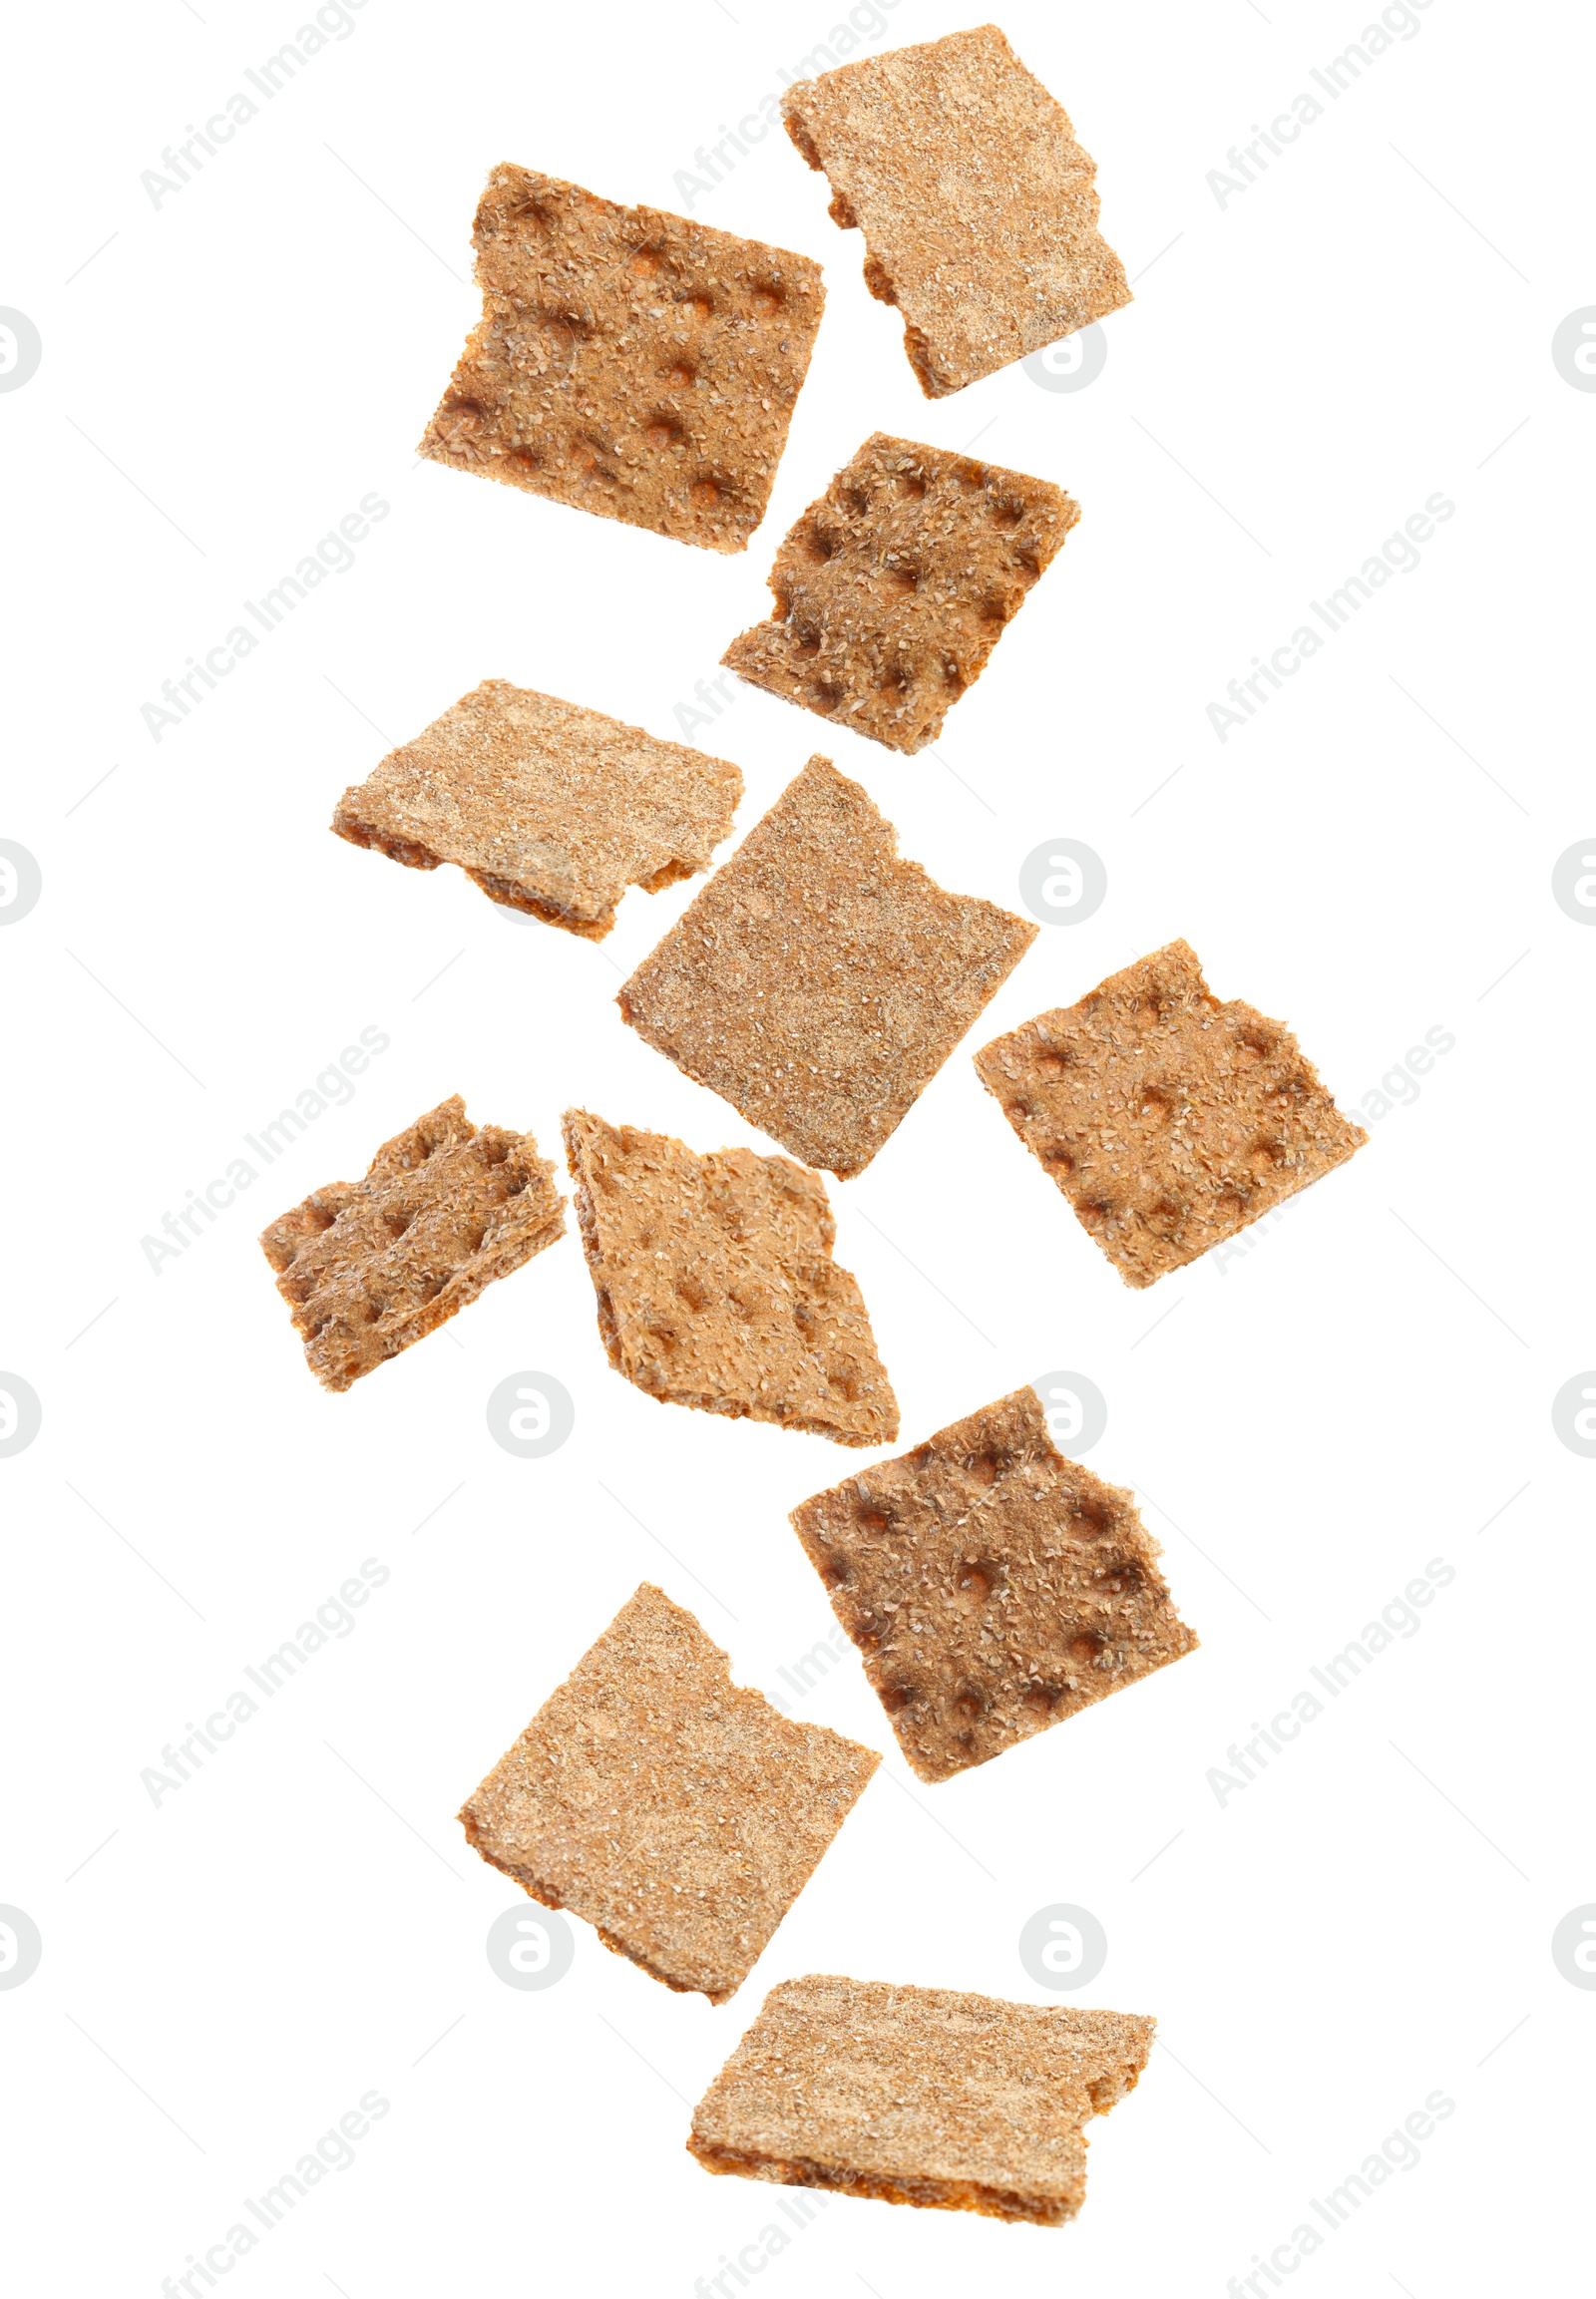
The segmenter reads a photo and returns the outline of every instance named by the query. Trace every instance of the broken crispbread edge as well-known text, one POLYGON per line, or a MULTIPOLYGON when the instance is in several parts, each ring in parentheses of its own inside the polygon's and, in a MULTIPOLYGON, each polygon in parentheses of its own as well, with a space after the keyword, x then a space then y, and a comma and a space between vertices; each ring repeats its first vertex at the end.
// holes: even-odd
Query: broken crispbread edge
POLYGON ((975 2181, 941 2181, 855 2172, 803 2157, 770 2157, 688 2137, 686 2147, 704 2169, 714 2174, 743 2176, 773 2183, 803 2186, 901 2205, 969 2212, 1005 2221, 1043 2225, 1062 2225, 1077 2214, 1085 2190, 1074 2200, 1043 2198, 975 2181))

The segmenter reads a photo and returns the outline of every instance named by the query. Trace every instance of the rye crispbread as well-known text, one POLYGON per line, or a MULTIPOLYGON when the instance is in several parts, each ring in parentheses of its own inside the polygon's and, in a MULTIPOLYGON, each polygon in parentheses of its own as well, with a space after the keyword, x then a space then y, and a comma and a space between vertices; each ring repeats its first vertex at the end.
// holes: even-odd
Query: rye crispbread
POLYGON ((1194 1260, 1345 1161, 1369 1139, 1365 1130, 1343 1116, 1287 1027, 1237 1000, 1221 1004, 1210 992, 1191 947, 1178 940, 1110 976, 1072 1006, 1046 1012, 984 1047, 975 1057, 978 1072, 1017 1132, 1067 1197, 1077 1217, 1131 1287, 1142 1288, 1194 1260))
POLYGON ((1014 55, 998 28, 988 25, 850 64, 789 89, 782 103, 788 134, 813 169, 824 170, 834 193, 829 213, 842 228, 861 226, 866 244, 865 279, 873 294, 904 313, 906 352, 927 397, 943 397, 1132 301, 1123 265, 1099 233, 1095 163, 1075 140, 1068 116, 1014 55))
POLYGON ((411 742, 390 753, 364 782, 345 791, 331 822, 335 834, 417 869, 456 863, 490 899, 594 941, 613 926, 615 906, 631 884, 651 892, 707 869, 714 847, 727 836, 744 784, 736 766, 579 705, 491 678, 469 692, 411 742))
POLYGON ((820 1178, 785 1158, 732 1148, 699 1157, 678 1140, 571 1110, 563 1127, 581 1233, 598 1300, 599 1330, 612 1367, 655 1399, 775 1423, 859 1447, 891 1442, 898 1431, 898 1408, 856 1280, 831 1259, 835 1227, 820 1178))
POLYGON ((986 901, 946 893, 920 866, 897 856, 897 834, 858 785, 815 756, 617 993, 622 1016, 651 1044, 805 1162, 847 1177, 867 1166, 1028 948, 1037 927, 986 901))
POLYGON ((1087 2122, 1133 2090, 1148 2060, 1156 2025, 1152 2018, 1065 2006, 1034 2006, 951 1991, 811 1974, 776 1986, 694 2112, 687 2148, 708 2171, 1052 2226, 1074 2217, 1084 2199, 1087 2122))
POLYGON ((903 753, 916 754, 939 735, 948 710, 981 674, 1000 634, 1079 519, 1079 506, 1053 484, 958 454, 876 432, 797 521, 780 547, 767 579, 775 600, 770 616, 733 639, 721 660, 748 682, 903 753))
POLYGON ((306 1361, 325 1387, 336 1392, 437 1329, 496 1280, 510 1274, 565 1234, 564 1208, 551 1163, 540 1159, 533 1136, 470 1123, 459 1095, 441 1103, 379 1149, 362 1181, 319 1188, 266 1229, 259 1239, 305 1346, 306 1361))
POLYGON ((921 1778, 937 1781, 979 1764, 1192 1651, 1199 1641, 1179 1619, 1159 1570, 1160 1549, 1141 1523, 1130 1492, 1106 1484, 1056 1451, 1036 1392, 1025 1387, 949 1426, 904 1456, 880 1463, 801 1504, 790 1517, 892 1723, 904 1754, 921 1778))
POLYGON ((726 552, 742 551, 763 515, 825 298, 819 266, 808 258, 652 207, 617 205, 564 180, 507 164, 491 173, 473 227, 483 312, 417 452, 428 458, 688 543, 726 552))
POLYGON ((601 1942, 671 1988, 722 2002, 738 1988, 810 1877, 879 1762, 876 1752, 820 1726, 787 1721, 756 1691, 733 1685, 727 1659, 691 1615, 644 1582, 471 1796, 459 1815, 473 1849, 545 1905, 567 1909, 596 1926, 601 1942))

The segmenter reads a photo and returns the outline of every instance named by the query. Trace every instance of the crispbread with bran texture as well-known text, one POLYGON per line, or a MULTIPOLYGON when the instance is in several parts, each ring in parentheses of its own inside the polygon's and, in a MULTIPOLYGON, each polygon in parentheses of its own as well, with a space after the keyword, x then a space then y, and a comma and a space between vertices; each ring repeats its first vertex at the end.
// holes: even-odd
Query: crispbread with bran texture
POLYGON ((307 1362, 325 1387, 338 1392, 449 1320, 495 1280, 509 1275, 564 1234, 564 1200, 555 1188, 553 1164, 540 1159, 533 1135, 471 1124, 459 1095, 441 1103, 379 1149, 362 1181, 319 1188, 265 1230, 259 1239, 304 1343, 307 1362))
POLYGON ((599 1329, 611 1365, 654 1398, 726 1415, 768 1421, 859 1447, 891 1442, 898 1431, 898 1410, 856 1280, 831 1259, 835 1227, 821 1180, 787 1159, 733 1148, 700 1157, 679 1141, 573 1110, 566 1113, 564 1131, 581 1233, 598 1299, 599 1329))
POLYGON ((477 212, 473 235, 484 310, 417 452, 428 458, 688 543, 726 552, 742 551, 763 516, 825 300, 819 266, 808 258, 652 207, 617 205, 566 181, 506 164, 493 170, 477 212))
POLYGON ((840 226, 861 226, 866 243, 865 279, 873 294, 904 313, 906 352, 927 397, 944 397, 1131 302, 1123 264, 1099 233, 1094 162, 1075 140, 1067 114, 1016 58, 998 28, 988 25, 848 65, 788 89, 782 105, 788 133, 811 167, 825 171, 834 194, 829 212, 840 226))
POLYGON ((874 433, 783 539, 768 578, 774 599, 771 615, 734 638, 721 660, 746 681, 898 751, 915 754, 939 735, 948 709, 979 678, 1001 632, 1079 519, 1079 506, 1053 484, 941 449, 874 433))
POLYGON ((1131 1287, 1143 1288, 1195 1259, 1350 1158, 1369 1136, 1341 1114, 1288 1028, 1240 1001, 1222 1003, 1209 992, 1195 953, 1179 940, 1110 976, 1072 1006, 1043 1013, 980 1050, 975 1067, 1018 1133, 1068 1199, 1077 1217, 1131 1287))
POLYGON ((1084 2199, 1087 2122, 1133 2090, 1147 2062, 1156 2028, 1152 2018, 1066 2006, 1034 2006, 952 1991, 811 1975, 777 1985, 695 2110, 687 2146, 706 2170, 1052 2226, 1074 2217, 1084 2199))
POLYGON ((1025 1387, 945 1428, 904 1456, 880 1463, 799 1505, 790 1518, 827 1589, 837 1618, 859 1649, 907 1759, 924 1780, 941 1780, 997 1754, 1194 1650, 1198 1641, 1179 1619, 1159 1570, 1160 1549, 1140 1521, 1130 1492, 1109 1485, 1056 1452, 1036 1393, 1025 1387))
POLYGON ((897 834, 858 785, 815 756, 617 993, 622 1015, 647 1041, 806 1163, 847 1177, 866 1167, 1028 948, 1037 927, 984 900, 947 893, 918 865, 898 857, 897 834))
POLYGON ((595 941, 607 934, 628 884, 651 892, 707 869, 713 849, 727 834, 744 785, 736 766, 559 698, 490 678, 466 695, 411 742, 390 753, 364 782, 345 791, 332 820, 335 834, 415 868, 455 863, 493 900, 595 941))
POLYGON ((569 1910, 596 1926, 603 1943, 676 1991, 696 1991, 720 2003, 740 1985, 819 1862, 879 1762, 876 1752, 820 1726, 787 1721, 756 1691, 733 1685, 726 1657, 688 1613, 644 1582, 472 1795, 459 1815, 473 1848, 543 1904, 569 1910))

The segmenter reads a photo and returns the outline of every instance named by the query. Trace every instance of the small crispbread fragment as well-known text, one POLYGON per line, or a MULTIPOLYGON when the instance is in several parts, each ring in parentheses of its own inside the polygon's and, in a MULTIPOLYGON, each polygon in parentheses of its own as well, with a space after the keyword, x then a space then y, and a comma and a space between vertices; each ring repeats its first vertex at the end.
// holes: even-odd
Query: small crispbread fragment
POLYGON ((707 2170, 933 2208, 971 2211, 1005 2220, 1057 2226, 1074 2217, 1084 2199, 1087 2122, 1133 2090, 1147 2063, 1157 2024, 1149 2017, 1071 2007, 1019 2004, 973 1994, 810 1974, 778 1985, 694 2111, 687 2148, 707 2170))
POLYGON ((951 452, 874 433, 796 523, 779 548, 768 578, 775 602, 770 616, 733 639, 721 660, 746 681, 896 750, 913 755, 939 736, 947 711, 980 676, 1000 634, 1080 518, 1078 504, 1052 484, 951 452))
POLYGON ((856 1280, 832 1260, 835 1225, 820 1178, 785 1158, 732 1148, 700 1157, 671 1137, 608 1124, 584 1110, 567 1111, 564 1132, 581 1233, 598 1299, 599 1329, 611 1366, 656 1399, 815 1433, 854 1447, 891 1442, 898 1431, 898 1408, 856 1280))
POLYGON ((1158 1566, 1160 1548, 1139 1520, 1131 1492, 1108 1485, 1055 1450, 1036 1392, 1025 1387, 943 1429, 908 1454, 879 1464, 798 1506, 790 1519, 830 1595, 836 1617, 856 1645, 908 1761, 924 1780, 941 1780, 992 1757, 1192 1651, 1199 1641, 1178 1617, 1158 1566))
POLYGON ((727 836, 743 785, 736 766, 576 704, 491 678, 466 695, 411 742, 390 753, 363 783, 344 792, 330 827, 344 839, 421 870, 456 863, 490 899, 592 940, 602 939, 614 924, 615 907, 630 884, 651 892, 707 869, 713 848, 727 836))
POLYGON ((1122 262, 1099 233, 1095 163, 1075 140, 1067 114, 1016 58, 999 29, 988 25, 853 63, 788 89, 782 111, 788 134, 812 168, 824 171, 834 193, 829 213, 841 227, 862 227, 866 244, 865 280, 873 294, 904 313, 906 352, 927 398, 946 396, 1131 302, 1122 262))
POLYGON ((758 1692, 732 1684, 727 1658, 690 1614, 644 1582, 471 1796, 459 1815, 473 1849, 546 1906, 568 1909, 596 1927, 603 1944, 678 1992, 699 1992, 719 2004, 739 1987, 821 1859, 881 1759, 874 1751, 820 1726, 785 1720, 758 1692))
POLYGON ((1178 940, 1110 976, 1072 1006, 1045 1012, 981 1049, 974 1059, 983 1081, 1127 1284, 1140 1289, 1194 1260, 1351 1157, 1369 1139, 1364 1129, 1343 1116, 1288 1028, 1240 1001, 1221 1002, 1208 990, 1195 953, 1178 940))
POLYGON ((618 205, 568 182, 512 165, 493 170, 477 211, 473 235, 484 310, 417 451, 427 458, 687 543, 725 552, 742 551, 764 513, 824 304, 820 267, 808 258, 652 207, 618 205))
POLYGON ((870 1162, 1029 947, 1037 927, 982 899, 952 895, 897 852, 897 835, 861 787, 813 757, 617 993, 622 1016, 651 1044, 805 1162, 847 1178, 870 1162))
POLYGON ((540 1159, 533 1136, 470 1123, 459 1095, 441 1103, 379 1149, 363 1181, 320 1188, 266 1229, 259 1239, 305 1346, 306 1360, 324 1387, 337 1392, 437 1329, 496 1280, 510 1274, 565 1234, 564 1208, 551 1163, 540 1159))

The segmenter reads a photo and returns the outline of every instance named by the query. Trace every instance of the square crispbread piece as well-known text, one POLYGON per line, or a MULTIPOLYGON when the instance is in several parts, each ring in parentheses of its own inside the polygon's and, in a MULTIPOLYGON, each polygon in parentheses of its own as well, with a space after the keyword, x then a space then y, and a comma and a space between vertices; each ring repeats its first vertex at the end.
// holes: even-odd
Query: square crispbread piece
POLYGON ((543 1904, 569 1910, 596 1926, 601 1942, 677 1992, 700 1992, 719 2004, 737 1990, 809 1878, 881 1759, 874 1751, 821 1726, 786 1721, 758 1692, 733 1685, 727 1659, 692 1616, 644 1582, 468 1800, 459 1816, 474 1849, 543 1904))
POLYGON ((1074 2217, 1084 2198, 1087 2122, 1133 2090, 1148 2060, 1156 2024, 1148 2017, 1064 2006, 1036 2006, 948 1991, 812 1974, 777 1986, 695 2110, 687 2146, 706 2170, 1052 2226, 1074 2217))
POLYGON ((471 1124, 459 1095, 440 1104, 379 1149, 362 1182, 327 1184, 274 1222, 259 1238, 316 1375, 326 1388, 339 1392, 449 1320, 494 1281, 510 1274, 565 1234, 564 1208, 551 1163, 540 1159, 533 1135, 471 1124))
POLYGON ((1099 233, 1095 164, 1076 141, 1066 113, 1021 64, 997 26, 989 25, 845 66, 787 91, 782 110, 788 133, 811 167, 825 172, 834 193, 829 212, 841 227, 861 226, 867 246, 865 279, 873 294, 904 313, 906 352, 927 398, 946 396, 1131 302, 1123 264, 1099 233))
POLYGON ((775 602, 770 617, 734 638, 721 659, 744 680, 903 753, 916 754, 939 735, 948 710, 981 674, 999 636, 1080 516, 1073 500, 1049 482, 879 432, 871 436, 784 538, 768 578, 775 602))
POLYGON ((920 866, 897 856, 897 834, 859 785, 815 756, 622 986, 617 999, 625 1020, 651 1044, 805 1162, 847 1178, 866 1167, 1028 948, 1037 927, 984 900, 946 893, 920 866))
POLYGON ((887 1460, 800 1505, 790 1519, 827 1588, 836 1617, 857 1646, 909 1763, 924 1780, 940 1780, 980 1763, 1194 1650, 1198 1641, 1179 1619, 1159 1569, 1160 1549, 1140 1521, 1130 1492, 1108 1485, 1056 1452, 1036 1392, 1025 1387, 949 1426, 903 1457, 887 1460))
POLYGON ((492 171, 475 219, 476 268, 484 310, 418 450, 422 456, 688 543, 725 552, 741 552, 763 516, 825 300, 819 266, 808 258, 651 207, 618 205, 558 178, 506 164, 492 171))
POLYGON ((585 1111, 571 1110, 563 1124, 581 1234, 598 1298, 599 1329, 611 1366, 657 1400, 776 1423, 859 1447, 891 1442, 898 1432, 898 1408, 856 1280, 831 1260, 835 1226, 820 1178, 785 1158, 735 1148, 700 1157, 671 1137, 608 1124, 585 1111))
POLYGON ((1222 1004, 1208 990, 1196 955, 1178 940, 1109 977, 1074 1005, 1044 1013, 983 1048, 974 1059, 983 1081, 1128 1285, 1141 1289, 1195 1259, 1350 1158, 1369 1139, 1365 1130, 1343 1117, 1287 1027, 1237 1000, 1222 1004))
POLYGON ((490 678, 464 697, 408 744, 390 753, 363 783, 344 792, 332 820, 335 834, 412 867, 431 870, 444 862, 457 864, 493 900, 595 941, 606 935, 628 884, 651 892, 707 869, 713 848, 727 836, 744 785, 736 766, 573 703, 490 678))

